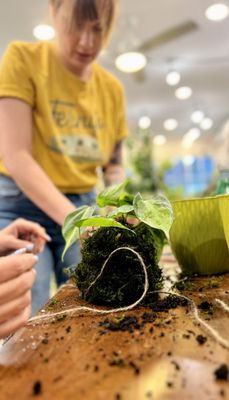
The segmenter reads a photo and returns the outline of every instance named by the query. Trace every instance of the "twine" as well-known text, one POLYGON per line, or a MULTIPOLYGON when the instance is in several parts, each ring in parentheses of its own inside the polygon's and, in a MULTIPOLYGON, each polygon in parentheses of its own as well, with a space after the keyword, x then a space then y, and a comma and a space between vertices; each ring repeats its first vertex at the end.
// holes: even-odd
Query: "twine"
POLYGON ((226 312, 229 312, 229 308, 226 304, 226 302, 225 304, 222 300, 216 299, 215 298, 215 302, 219 304, 226 312))
MULTIPOLYGON (((190 302, 193 310, 194 317, 198 323, 199 323, 209 332, 216 341, 216 342, 220 344, 225 348, 229 350, 229 341, 225 339, 220 335, 216 329, 215 329, 200 317, 199 314, 197 307, 193 300, 183 295, 177 294, 175 294, 179 297, 181 297, 185 299, 190 302)), ((215 299, 216 302, 220 304, 220 305, 225 311, 229 312, 229 307, 222 301, 218 299, 215 299)))
MULTIPOLYGON (((89 286, 86 292, 88 294, 89 290, 94 286, 97 281, 101 276, 108 262, 113 255, 117 252, 121 250, 126 250, 130 251, 137 256, 143 269, 145 278, 144 283, 144 290, 142 294, 139 299, 135 302, 128 306, 113 309, 105 310, 84 306, 79 306, 72 308, 53 313, 46 314, 33 317, 29 319, 28 323, 41 322, 39 321, 48 320, 63 315, 72 315, 76 312, 83 311, 88 311, 104 315, 107 314, 123 312, 130 310, 137 306, 144 298, 148 290, 149 286, 147 270, 144 262, 140 254, 131 248, 127 247, 120 247, 111 252, 109 256, 104 263, 99 274, 95 279, 89 286)), ((168 291, 153 291, 150 293, 154 294, 158 293, 159 294, 174 295, 182 299, 186 299, 191 305, 193 313, 195 319, 217 342, 225 348, 229 350, 229 341, 225 339, 219 334, 217 330, 212 327, 205 321, 200 317, 195 302, 191 299, 174 291, 166 292, 168 291)), ((229 307, 222 301, 218 299, 215 299, 215 302, 219 304, 224 310, 224 311, 229 312, 229 307)))
POLYGON ((29 323, 36 321, 53 318, 65 314, 72 314, 79 311, 91 311, 95 313, 101 314, 105 314, 116 313, 130 310, 137 306, 144 298, 148 290, 149 286, 147 270, 144 262, 140 254, 131 248, 127 247, 120 247, 111 252, 109 256, 104 263, 99 274, 93 282, 88 286, 87 293, 88 293, 90 289, 94 286, 97 281, 101 276, 108 262, 113 255, 115 253, 121 250, 128 250, 137 256, 143 269, 145 278, 144 283, 144 290, 140 298, 135 302, 128 306, 112 309, 107 310, 103 310, 85 306, 79 306, 61 311, 53 313, 48 314, 40 315, 30 318, 29 323))

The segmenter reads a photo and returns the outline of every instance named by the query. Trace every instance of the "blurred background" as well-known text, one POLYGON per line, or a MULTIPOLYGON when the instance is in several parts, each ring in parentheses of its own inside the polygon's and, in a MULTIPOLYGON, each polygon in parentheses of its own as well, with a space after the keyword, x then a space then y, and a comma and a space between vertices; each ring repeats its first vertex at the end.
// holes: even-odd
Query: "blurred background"
MULTIPOLYGON (((229 0, 216 1, 212 0, 160 0, 159 2, 151 0, 120 0, 120 16, 110 44, 100 57, 100 62, 121 80, 125 88, 127 104, 127 112, 130 135, 125 144, 124 154, 126 171, 133 191, 150 192, 164 192, 170 199, 198 196, 214 193, 220 169, 229 169, 229 155, 226 148, 225 139, 229 115, 229 0)), ((46 40, 52 38, 53 33, 48 15, 48 0, 10 0, 1 2, 1 25, 0 48, 1 56, 11 40, 23 40, 30 41, 37 40, 34 35, 46 40)))

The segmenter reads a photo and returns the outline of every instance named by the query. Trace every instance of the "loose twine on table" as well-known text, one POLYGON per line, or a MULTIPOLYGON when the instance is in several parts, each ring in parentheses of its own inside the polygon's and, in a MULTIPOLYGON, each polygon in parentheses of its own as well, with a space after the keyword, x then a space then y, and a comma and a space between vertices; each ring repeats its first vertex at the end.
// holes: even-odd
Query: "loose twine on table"
MULTIPOLYGON (((46 320, 50 320, 56 317, 63 315, 72 315, 77 312, 82 311, 88 311, 99 314, 107 314, 123 312, 130 310, 136 307, 145 297, 149 288, 149 284, 147 270, 146 266, 143 259, 139 253, 129 247, 119 247, 110 253, 109 257, 107 258, 102 266, 100 273, 98 275, 90 285, 86 291, 86 295, 102 275, 110 259, 115 253, 119 251, 124 250, 130 251, 137 256, 144 272, 144 290, 142 294, 139 299, 135 302, 127 306, 123 307, 106 310, 98 309, 90 307, 84 306, 79 306, 71 308, 57 312, 40 315, 30 318, 28 324, 40 322, 46 320)), ((217 342, 225 348, 229 349, 229 341, 223 338, 218 332, 218 331, 211 326, 199 316, 199 313, 197 308, 195 302, 191 299, 174 291, 164 291, 159 290, 157 291, 152 291, 151 294, 163 294, 172 295, 182 299, 186 299, 191 306, 194 318, 217 342)), ((215 298, 215 302, 222 307, 224 311, 229 312, 229 307, 221 300, 215 298)))

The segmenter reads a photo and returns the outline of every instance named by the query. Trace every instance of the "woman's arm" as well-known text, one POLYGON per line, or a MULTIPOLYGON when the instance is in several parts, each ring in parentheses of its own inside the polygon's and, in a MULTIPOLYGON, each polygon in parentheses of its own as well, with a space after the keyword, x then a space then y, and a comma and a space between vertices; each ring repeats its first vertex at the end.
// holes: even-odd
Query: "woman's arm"
POLYGON ((32 156, 32 111, 30 106, 23 101, 13 98, 0 98, 0 147, 1 157, 5 166, 9 173, 23 192, 42 210, 57 223, 62 225, 67 214, 75 210, 75 206, 59 191, 32 156))
POLYGON ((103 168, 104 180, 105 186, 109 186, 120 183, 125 179, 125 174, 124 169, 122 163, 122 142, 118 142, 115 147, 112 154, 111 158, 108 164, 103 168))

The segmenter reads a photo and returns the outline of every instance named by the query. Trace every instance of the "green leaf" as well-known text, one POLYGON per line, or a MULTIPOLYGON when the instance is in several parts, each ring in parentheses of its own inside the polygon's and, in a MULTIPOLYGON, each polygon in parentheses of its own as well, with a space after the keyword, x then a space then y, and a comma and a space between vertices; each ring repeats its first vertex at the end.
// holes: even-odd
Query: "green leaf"
POLYGON ((130 213, 133 211, 134 211, 134 207, 131 205, 124 205, 122 206, 121 206, 115 209, 108 214, 108 217, 112 217, 112 218, 122 215, 130 213))
POLYGON ((127 184, 127 181, 124 181, 122 184, 116 185, 111 186, 105 189, 97 196, 96 201, 99 207, 112 206, 116 206, 118 207, 125 204, 132 204, 133 200, 134 197, 126 192, 124 190, 127 184))
POLYGON ((169 231, 173 221, 173 212, 172 207, 169 201, 163 196, 156 196, 152 198, 144 201, 139 193, 135 196, 133 204, 135 213, 138 219, 150 226, 157 229, 161 230, 168 236, 169 231))
POLYGON ((67 216, 64 222, 62 229, 62 234, 64 238, 66 243, 65 246, 62 256, 62 261, 63 259, 65 254, 68 248, 79 239, 80 235, 80 230, 76 223, 82 219, 88 218, 92 216, 95 210, 96 206, 81 206, 67 216))
POLYGON ((79 228, 84 227, 117 227, 122 229, 126 229, 134 233, 132 230, 123 225, 119 222, 114 220, 114 219, 106 217, 94 216, 95 217, 85 219, 81 219, 81 220, 76 222, 76 226, 79 228))

